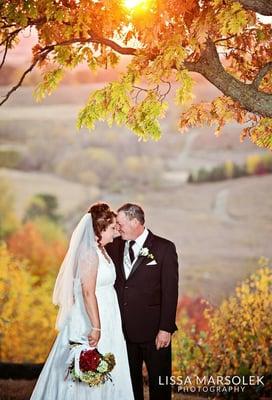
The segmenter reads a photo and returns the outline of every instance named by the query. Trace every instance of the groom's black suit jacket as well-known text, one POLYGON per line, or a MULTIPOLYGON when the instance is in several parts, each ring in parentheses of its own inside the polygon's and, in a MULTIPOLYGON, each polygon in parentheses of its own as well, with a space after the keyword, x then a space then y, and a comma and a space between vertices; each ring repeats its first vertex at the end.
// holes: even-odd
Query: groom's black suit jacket
POLYGON ((130 342, 141 343, 155 340, 157 334, 159 330, 163 330, 173 333, 177 328, 175 322, 178 293, 178 262, 177 255, 174 243, 168 240, 155 235, 150 230, 143 247, 149 249, 149 253, 153 255, 157 265, 147 266, 153 260, 146 256, 139 256, 135 262, 128 278, 126 280, 123 264, 123 260, 125 241, 118 237, 106 247, 109 254, 115 264, 116 272, 116 280, 115 284, 122 318, 123 329, 125 336, 130 342))

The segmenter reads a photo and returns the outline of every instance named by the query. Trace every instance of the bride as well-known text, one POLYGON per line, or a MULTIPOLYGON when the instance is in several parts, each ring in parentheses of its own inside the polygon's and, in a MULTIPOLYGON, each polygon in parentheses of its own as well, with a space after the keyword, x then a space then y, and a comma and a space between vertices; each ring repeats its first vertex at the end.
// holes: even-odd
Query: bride
POLYGON ((116 275, 114 265, 104 248, 107 243, 112 242, 116 232, 116 216, 106 203, 97 203, 92 206, 88 212, 82 218, 72 234, 69 247, 59 272, 55 285, 52 301, 60 307, 56 323, 59 333, 48 357, 32 394, 31 400, 134 400, 133 395, 126 346, 122 330, 120 313, 114 285, 116 275), (70 352, 69 343, 80 343, 97 348, 100 353, 114 353, 116 364, 111 373, 112 381, 109 380, 97 387, 90 387, 85 383, 72 380, 67 374, 70 352))

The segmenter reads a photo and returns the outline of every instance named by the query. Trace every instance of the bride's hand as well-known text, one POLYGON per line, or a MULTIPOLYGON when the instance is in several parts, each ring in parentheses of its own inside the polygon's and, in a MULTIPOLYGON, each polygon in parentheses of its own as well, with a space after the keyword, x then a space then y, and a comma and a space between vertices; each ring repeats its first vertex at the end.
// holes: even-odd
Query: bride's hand
POLYGON ((89 345, 92 347, 96 347, 100 338, 100 331, 96 330, 91 330, 90 334, 88 335, 89 345))

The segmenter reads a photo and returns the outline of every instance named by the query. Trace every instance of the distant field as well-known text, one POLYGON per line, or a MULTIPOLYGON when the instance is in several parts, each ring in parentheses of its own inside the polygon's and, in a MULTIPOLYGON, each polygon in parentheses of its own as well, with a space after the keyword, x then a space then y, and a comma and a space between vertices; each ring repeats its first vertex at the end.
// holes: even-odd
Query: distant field
POLYGON ((14 194, 17 215, 21 218, 29 201, 35 194, 42 193, 49 193, 56 196, 58 198, 61 214, 67 215, 83 205, 90 203, 99 198, 100 191, 95 187, 89 187, 74 183, 58 177, 52 174, 30 172, 26 172, 15 170, 5 169, 1 168, 0 171, 0 177, 3 177, 7 179, 11 186, 14 194))

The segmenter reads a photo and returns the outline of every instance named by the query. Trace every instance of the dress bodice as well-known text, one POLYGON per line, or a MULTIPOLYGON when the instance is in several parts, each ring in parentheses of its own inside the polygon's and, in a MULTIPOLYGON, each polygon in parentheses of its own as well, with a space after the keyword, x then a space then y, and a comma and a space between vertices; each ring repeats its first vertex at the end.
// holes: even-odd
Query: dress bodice
POLYGON ((98 247, 97 254, 98 252, 99 261, 97 277, 96 286, 96 291, 109 286, 113 286, 116 278, 116 275, 114 265, 111 259, 109 257, 109 262, 106 258, 100 249, 98 247))

